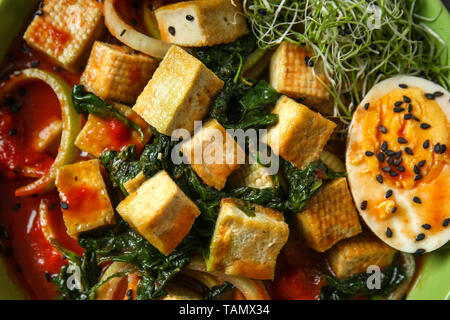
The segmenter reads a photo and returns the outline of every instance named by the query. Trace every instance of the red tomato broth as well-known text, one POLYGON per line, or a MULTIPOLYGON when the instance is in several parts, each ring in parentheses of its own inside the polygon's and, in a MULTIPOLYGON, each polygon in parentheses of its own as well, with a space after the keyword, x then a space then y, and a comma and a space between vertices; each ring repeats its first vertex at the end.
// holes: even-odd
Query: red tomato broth
MULTIPOLYGON (((0 101, 0 191, 4 200, 0 202, 0 225, 4 226, 9 236, 4 242, 4 251, 10 258, 11 272, 32 299, 54 299, 57 294, 55 285, 48 279, 48 275, 56 274, 60 272, 61 267, 67 263, 62 256, 50 243, 45 237, 41 229, 39 214, 39 207, 42 199, 48 206, 48 221, 58 241, 67 248, 82 255, 82 249, 75 239, 70 238, 67 234, 59 204, 58 194, 55 190, 43 195, 18 198, 14 196, 14 190, 33 181, 20 176, 24 173, 23 167, 32 168, 36 178, 47 172, 53 162, 54 155, 34 150, 33 141, 38 135, 40 131, 53 121, 61 118, 60 104, 55 94, 48 85, 40 81, 30 81, 20 85, 15 92, 11 92, 17 102, 23 104, 17 112, 13 112, 0 101), (16 134, 10 135, 12 129, 18 130, 16 134)), ((74 74, 57 67, 43 55, 28 48, 24 42, 20 41, 13 46, 8 61, 4 66, 2 74, 7 75, 13 71, 31 67, 35 67, 56 73, 71 85, 79 82, 80 75, 74 74)), ((7 81, 7 76, 2 79, 7 81)))

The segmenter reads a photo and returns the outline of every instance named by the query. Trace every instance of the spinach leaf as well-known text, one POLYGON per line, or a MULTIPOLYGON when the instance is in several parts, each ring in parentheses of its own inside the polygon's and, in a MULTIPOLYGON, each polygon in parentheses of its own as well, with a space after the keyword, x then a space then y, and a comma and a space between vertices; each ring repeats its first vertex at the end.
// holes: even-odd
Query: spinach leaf
POLYGON ((127 181, 135 177, 142 169, 142 165, 138 158, 136 153, 136 149, 134 145, 129 145, 125 150, 121 152, 113 151, 106 151, 101 155, 100 160, 105 167, 109 175, 109 179, 114 187, 119 187, 126 196, 127 194, 123 184, 127 181))
POLYGON ((163 255, 144 238, 133 229, 124 221, 120 219, 116 226, 93 231, 82 234, 79 238, 79 244, 89 252, 95 252, 97 259, 96 263, 100 263, 108 261, 115 261, 126 262, 135 265, 137 269, 141 273, 142 279, 139 284, 137 295, 137 299, 154 299, 165 295, 164 286, 171 279, 184 267, 190 262, 187 252, 176 249, 168 256, 163 255))
POLYGON ((60 294, 61 299, 81 300, 85 300, 90 298, 92 294, 92 290, 97 283, 100 275, 100 269, 97 263, 95 251, 87 250, 81 258, 78 255, 62 246, 59 242, 53 239, 51 244, 55 247, 68 259, 69 264, 63 267, 62 268, 59 275, 53 277, 52 280, 60 294))
POLYGON ((388 295, 403 282, 405 278, 405 274, 403 270, 397 266, 393 265, 381 272, 380 276, 381 284, 380 289, 369 289, 367 285, 368 278, 372 275, 369 273, 362 273, 354 275, 346 279, 341 280, 327 275, 326 277, 328 284, 322 288, 320 299, 325 300, 344 300, 363 295, 372 296, 378 296, 385 297, 388 295))
POLYGON ((145 139, 144 132, 138 125, 128 119, 124 116, 116 109, 111 105, 107 103, 103 100, 97 96, 91 93, 87 93, 83 85, 74 85, 72 93, 72 99, 74 106, 75 110, 79 113, 86 113, 93 114, 104 119, 109 118, 115 118, 119 120, 129 128, 131 128, 139 132, 142 141, 146 140, 145 139))
POLYGON ((276 123, 279 118, 275 115, 270 113, 270 107, 279 99, 279 94, 268 85, 265 81, 261 81, 255 86, 240 80, 243 65, 246 58, 250 53, 256 49, 256 38, 252 35, 248 35, 238 39, 232 43, 209 47, 194 49, 194 55, 199 59, 221 79, 224 81, 224 87, 212 104, 210 116, 216 119, 226 128, 244 129, 251 128, 261 128, 276 123))
POLYGON ((222 285, 216 286, 211 287, 210 291, 208 293, 205 298, 205 300, 217 300, 221 298, 226 292, 233 289, 235 287, 230 283, 225 281, 222 285))

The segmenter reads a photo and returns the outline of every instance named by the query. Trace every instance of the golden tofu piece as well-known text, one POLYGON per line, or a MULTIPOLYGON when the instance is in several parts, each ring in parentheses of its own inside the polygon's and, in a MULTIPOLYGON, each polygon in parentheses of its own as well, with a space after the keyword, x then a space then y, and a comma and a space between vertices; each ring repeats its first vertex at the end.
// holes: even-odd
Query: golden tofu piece
POLYGON ((246 163, 240 167, 231 174, 229 178, 230 182, 229 183, 234 186, 242 186, 260 189, 269 188, 274 187, 274 180, 273 175, 270 174, 268 169, 262 165, 258 163, 246 163))
POLYGON ((328 81, 321 70, 320 66, 310 67, 307 62, 312 55, 304 48, 288 42, 282 42, 272 57, 270 67, 270 83, 273 88, 279 92, 293 98, 304 98, 306 104, 317 104, 329 100, 330 94, 322 82, 328 85, 328 81), (314 70, 316 74, 312 71, 314 70))
POLYGON ((216 119, 211 119, 202 126, 201 130, 195 133, 194 137, 182 144, 181 149, 183 155, 201 179, 208 185, 220 190, 224 188, 228 177, 234 170, 238 168, 240 164, 245 162, 245 153, 241 148, 219 123, 216 119), (196 147, 198 149, 196 158, 196 147))
POLYGON ((232 275, 236 275, 258 279, 273 279, 277 257, 280 251, 287 241, 289 233, 289 227, 284 221, 283 215, 277 211, 257 205, 250 205, 254 210, 254 216, 250 216, 242 210, 244 205, 237 200, 228 198, 222 199, 219 213, 210 247, 210 255, 207 264, 207 271, 220 271, 232 275))
POLYGON ((347 239, 343 240, 338 243, 331 249, 327 253, 328 261, 337 278, 344 279, 356 274, 366 272, 368 267, 373 265, 383 269, 391 265, 396 251, 376 237, 363 234, 347 239))
POLYGON ((30 47, 45 53, 56 63, 65 68, 74 72, 78 72, 80 67, 85 61, 86 56, 93 42, 103 34, 104 29, 102 6, 98 1, 90 0, 45 0, 41 9, 43 13, 42 15, 36 15, 24 34, 24 38, 30 47))
POLYGON ((100 169, 100 163, 97 158, 92 160, 79 162, 74 164, 64 166, 58 170, 55 183, 60 196, 64 222, 67 228, 67 232, 72 238, 77 238, 80 233, 88 231, 104 226, 111 225, 115 223, 114 213, 100 169))
POLYGON ((196 218, 201 213, 197 207, 183 192, 165 171, 161 171, 143 183, 138 189, 123 200, 117 207, 117 211, 122 217, 126 221, 155 247, 165 255, 169 255, 177 246, 189 232, 196 218))
POLYGON ((318 113, 312 111, 304 105, 300 104, 285 96, 282 96, 277 103, 274 110, 274 114, 278 115, 279 119, 278 123, 269 128, 267 136, 267 142, 274 152, 301 169, 305 168, 310 163, 318 159, 321 152, 336 127, 335 123, 326 119, 318 113))
POLYGON ((158 62, 154 59, 148 56, 134 51, 124 46, 113 45, 96 41, 91 52, 87 65, 79 82, 85 86, 86 90, 95 94, 105 100, 114 101, 130 104, 134 104, 137 98, 151 78, 157 66, 158 62))
POLYGON ((357 213, 352 200, 347 184, 346 178, 339 178, 325 185, 308 201, 306 209, 303 212, 296 214, 299 231, 303 236, 308 246, 319 252, 323 252, 327 250, 340 240, 354 236, 361 232, 361 228, 357 213))
POLYGON ((222 88, 224 83, 210 70, 197 59, 182 49, 176 46, 172 46, 142 93, 138 98, 136 104, 133 109, 145 120, 159 132, 167 135, 171 135, 175 129, 183 128, 192 133, 194 129, 194 121, 201 120, 205 117, 209 110, 210 104, 215 96, 222 88))
POLYGON ((103 152, 112 150, 121 151, 128 145, 135 145, 138 152, 142 150, 151 137, 151 130, 147 123, 134 112, 130 107, 116 103, 112 105, 124 116, 138 125, 144 131, 144 142, 138 131, 128 128, 119 120, 115 118, 104 119, 96 115, 90 114, 86 123, 78 135, 75 141, 75 145, 81 150, 86 152, 96 157, 100 157, 103 152))
POLYGON ((242 7, 239 0, 198 0, 194 1, 186 1, 164 6, 156 10, 155 13, 161 35, 162 40, 182 46, 191 47, 213 46, 214 45, 232 42, 248 32, 247 24, 244 16, 242 12, 242 7))

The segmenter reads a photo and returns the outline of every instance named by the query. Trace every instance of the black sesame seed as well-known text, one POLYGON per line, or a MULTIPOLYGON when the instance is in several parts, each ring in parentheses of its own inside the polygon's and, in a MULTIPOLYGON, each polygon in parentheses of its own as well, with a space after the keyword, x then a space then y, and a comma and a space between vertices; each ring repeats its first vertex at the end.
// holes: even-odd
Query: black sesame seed
POLYGON ((392 110, 396 113, 400 113, 404 111, 405 111, 405 109, 401 107, 396 107, 392 110))
POLYGON ((414 181, 418 181, 418 180, 422 179, 423 175, 422 174, 418 174, 414 177, 414 181))
POLYGON ((14 136, 17 135, 18 131, 16 128, 14 128, 10 130, 9 133, 10 136, 14 136))
POLYGON ((360 206, 361 211, 362 210, 366 210, 367 208, 368 201, 366 200, 362 201, 362 202, 360 206))
POLYGON ((414 254, 414 255, 418 256, 422 256, 426 251, 423 249, 417 249, 414 254))
POLYGON ((405 173, 405 168, 403 166, 399 166, 395 169, 398 169, 396 170, 403 173, 404 171, 405 173))
POLYGON ((399 166, 402 162, 402 159, 396 159, 395 161, 394 159, 394 164, 395 166, 399 166))
POLYGON ((391 177, 395 177, 399 175, 398 174, 396 171, 391 170, 389 173, 391 177))
POLYGON ((393 163, 393 159, 392 156, 389 156, 387 159, 387 163, 390 165, 394 164, 393 163))
POLYGON ((309 60, 308 65, 310 67, 314 67, 314 61, 313 60, 309 60))
POLYGON ((378 175, 377 174, 376 179, 381 185, 383 183, 383 179, 382 175, 378 175))
POLYGON ((423 223, 422 228, 426 230, 430 230, 431 229, 431 225, 429 224, 424 224, 423 223))
POLYGON ((411 101, 411 99, 409 97, 405 96, 403 96, 403 101, 406 103, 410 103, 411 101))
POLYGON ((132 288, 131 290, 130 288, 126 293, 126 294, 128 297, 132 296, 133 292, 132 288))
POLYGON ((390 172, 391 171, 391 167, 389 166, 385 166, 387 167, 383 167, 382 170, 384 172, 390 172))
POLYGON ((434 147, 434 152, 439 154, 441 150, 440 149, 440 143, 437 143, 434 147))
POLYGON ((421 240, 425 239, 425 234, 421 233, 416 236, 416 241, 423 241, 421 240))
POLYGON ((387 226, 386 232, 386 236, 389 238, 391 238, 393 234, 392 230, 388 227, 387 226))
POLYGON ((446 145, 444 144, 442 144, 440 148, 441 149, 440 152, 442 154, 446 152, 446 145))
POLYGON ((418 165, 419 167, 423 167, 426 163, 426 160, 423 160, 419 162, 418 165))
POLYGON ((47 270, 45 273, 45 277, 47 282, 51 282, 51 277, 49 272, 47 270))
POLYGON ((365 154, 366 156, 370 156, 369 157, 374 155, 374 153, 370 151, 366 151, 365 154))
POLYGON ((19 203, 15 203, 13 207, 13 210, 16 211, 17 211, 21 208, 21 204, 19 203))
POLYGON ((434 100, 435 98, 434 94, 428 93, 427 94, 426 92, 425 97, 430 100, 434 100))
POLYGON ((391 197, 393 195, 393 191, 390 189, 386 191, 385 197, 386 199, 391 197))
POLYGON ((404 115, 404 120, 410 120, 412 118, 412 114, 410 113, 404 115))
POLYGON ((26 95, 26 89, 24 87, 20 87, 18 90, 19 95, 23 97, 24 96, 26 95))
POLYGON ((40 64, 41 63, 37 60, 33 61, 32 61, 30 65, 31 67, 35 68, 39 66, 40 64))
POLYGON ((408 147, 405 148, 405 153, 407 153, 409 155, 414 155, 413 150, 408 147))
POLYGON ((121 33, 120 34, 121 38, 126 32, 126 29, 123 29, 121 33))
POLYGON ((400 159, 402 155, 402 151, 401 150, 399 151, 394 154, 394 156, 396 159, 400 159))
POLYGON ((444 220, 442 224, 443 227, 448 227, 450 223, 450 218, 448 218, 444 220))
POLYGON ((420 122, 420 119, 413 115, 412 114, 412 119, 418 122, 420 122))
POLYGON ((430 142, 431 141, 427 140, 423 143, 423 148, 426 149, 428 149, 430 144, 430 142))
POLYGON ((388 147, 388 145, 386 141, 384 141, 381 146, 381 150, 384 151, 386 151, 388 147))
POLYGON ((387 128, 385 126, 381 125, 380 126, 379 128, 381 133, 386 134, 387 132, 387 128))
POLYGON ((62 209, 67 210, 69 207, 69 205, 65 202, 60 202, 60 205, 62 209))
POLYGON ((392 150, 389 150, 385 151, 386 155, 391 156, 391 157, 395 155, 396 153, 392 150))
POLYGON ((413 202, 418 203, 416 204, 421 204, 421 199, 419 197, 415 196, 413 198, 413 202))
POLYGON ((393 207, 391 211, 391 213, 395 213, 397 211, 397 207, 393 207))
MULTIPOLYGON (((189 21, 194 21, 194 17, 191 15, 186 15, 186 20, 189 21)), ((265 9, 261 9, 258 11, 265 11, 265 13, 261 13, 261 12, 259 13, 265 15, 267 13, 265 9)))
POLYGON ((425 130, 430 128, 431 126, 430 125, 426 123, 422 123, 421 125, 420 123, 420 128, 425 130))
POLYGON ((403 101, 398 101, 394 103, 394 106, 397 107, 401 106, 403 103, 403 101))
POLYGON ((408 112, 411 113, 413 108, 412 104, 409 104, 408 107, 408 112))
POLYGON ((366 103, 364 106, 364 109, 367 110, 369 109, 370 105, 370 103, 366 103))
POLYGON ((174 36, 176 34, 176 30, 173 26, 169 26, 168 30, 171 35, 174 36))
POLYGON ((413 170, 415 174, 420 174, 420 168, 416 165, 414 165, 413 170))
POLYGON ((437 91, 436 93, 435 91, 433 95, 435 95, 433 96, 437 98, 442 96, 445 94, 443 92, 437 91))
POLYGON ((385 154, 383 152, 379 152, 377 158, 378 156, 378 160, 381 162, 384 162, 385 160, 385 154))
POLYGON ((399 143, 402 144, 407 144, 408 142, 405 138, 401 137, 399 137, 398 140, 399 143))
POLYGON ((310 58, 307 54, 304 59, 306 65, 308 65, 308 64, 310 60, 310 58))
POLYGON ((403 89, 407 89, 409 87, 405 84, 399 84, 399 87, 403 89))

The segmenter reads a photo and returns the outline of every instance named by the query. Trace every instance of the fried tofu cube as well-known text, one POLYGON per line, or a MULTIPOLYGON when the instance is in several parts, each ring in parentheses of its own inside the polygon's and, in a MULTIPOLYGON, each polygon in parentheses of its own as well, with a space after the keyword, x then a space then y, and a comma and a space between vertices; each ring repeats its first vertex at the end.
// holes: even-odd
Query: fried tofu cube
POLYGON ((247 163, 241 166, 230 175, 229 180, 231 185, 236 186, 243 186, 253 188, 261 189, 274 187, 274 177, 270 174, 269 169, 258 163, 247 163))
POLYGON ((163 254, 168 255, 172 252, 189 232, 195 220, 200 213, 194 202, 189 199, 165 171, 160 171, 151 178, 145 181, 138 189, 123 200, 116 209, 123 219, 127 222, 163 254))
POLYGON ((257 205, 250 204, 253 210, 251 215, 242 210, 249 210, 242 208, 246 205, 235 199, 227 198, 221 201, 220 209, 213 236, 210 246, 210 254, 207 264, 207 271, 220 271, 231 275, 235 275, 258 279, 273 279, 277 257, 280 251, 287 241, 289 234, 289 227, 284 221, 283 215, 277 211, 257 205))
POLYGON ((192 133, 194 129, 194 121, 202 120, 208 112, 210 104, 215 96, 222 88, 224 83, 216 75, 197 59, 182 49, 176 46, 172 46, 144 90, 138 98, 136 104, 133 109, 145 120, 159 132, 169 136, 177 129, 183 128, 192 133))
POLYGON ((352 198, 348 188, 346 178, 339 178, 323 186, 308 202, 306 208, 303 212, 296 214, 297 222, 299 231, 303 236, 308 246, 319 252, 324 252, 341 240, 357 235, 361 232, 361 228, 357 213, 352 201, 352 198))
POLYGON ((88 91, 93 93, 105 100, 112 101, 116 101, 128 104, 134 104, 137 98, 151 78, 157 66, 158 62, 154 59, 148 56, 134 51, 124 46, 113 45, 97 41, 95 42, 86 67, 80 81, 88 91))
POLYGON ((115 223, 114 213, 101 172, 99 159, 94 159, 64 166, 58 170, 55 183, 60 196, 64 222, 67 228, 67 232, 72 238, 77 238, 80 233, 92 230, 101 227, 111 225, 115 223))
POLYGON ((221 126, 217 120, 211 119, 203 125, 201 129, 195 133, 194 137, 182 144, 181 149, 183 155, 201 179, 208 185, 220 190, 224 188, 228 177, 234 170, 238 168, 240 164, 245 162, 245 153, 235 141, 232 136, 228 134, 223 126, 221 126))
POLYGON ((182 46, 189 47, 213 46, 214 45, 232 42, 244 34, 248 33, 248 28, 242 10, 242 6, 238 0, 197 0, 195 1, 185 1, 174 4, 164 6, 156 10, 155 13, 161 35, 162 40, 182 46))
POLYGON ((92 43, 102 35, 105 29, 103 19, 102 5, 98 1, 90 0, 45 0, 41 9, 43 13, 42 15, 36 15, 24 34, 24 38, 30 47, 45 53, 57 64, 73 72, 78 72, 80 67, 84 62, 92 43))
POLYGON ((329 100, 330 94, 322 83, 329 83, 324 74, 320 70, 320 66, 310 67, 307 62, 311 54, 304 48, 288 42, 282 42, 272 57, 270 67, 270 83, 273 88, 279 92, 293 98, 303 98, 307 104, 317 104, 329 100))
POLYGON ((396 252, 393 248, 390 247, 379 239, 373 236, 362 234, 348 239, 346 239, 341 241, 328 251, 327 254, 328 261, 337 278, 341 279, 345 279, 355 274, 366 272, 368 267, 373 265, 383 269, 391 265, 396 252))
POLYGON ((90 114, 86 123, 78 135, 75 141, 75 145, 81 150, 90 154, 96 157, 100 157, 103 152, 112 150, 117 151, 121 151, 126 147, 130 145, 135 145, 138 152, 142 150, 151 137, 151 130, 147 123, 134 112, 130 107, 116 103, 112 105, 125 117, 139 126, 142 130, 144 134, 144 142, 138 131, 127 127, 119 120, 115 118, 109 118, 105 119, 95 115, 90 114))
POLYGON ((285 96, 282 96, 277 103, 274 110, 274 114, 278 115, 279 119, 277 124, 270 127, 267 136, 267 142, 274 152, 292 163, 297 167, 301 169, 305 168, 310 163, 318 159, 321 152, 336 127, 335 123, 326 119, 318 113, 312 111, 304 105, 300 104, 285 96))

